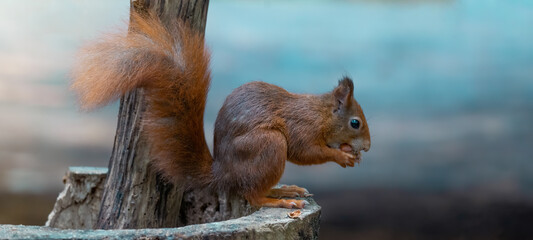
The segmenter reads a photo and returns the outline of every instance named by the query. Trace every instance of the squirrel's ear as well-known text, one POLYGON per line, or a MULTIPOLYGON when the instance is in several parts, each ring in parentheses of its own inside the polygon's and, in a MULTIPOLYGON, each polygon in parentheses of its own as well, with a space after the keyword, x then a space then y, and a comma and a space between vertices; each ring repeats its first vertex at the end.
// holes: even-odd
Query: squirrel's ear
POLYGON ((353 98, 353 94, 354 86, 352 80, 348 77, 344 77, 344 78, 340 80, 338 86, 333 90, 333 94, 339 105, 339 107, 343 105, 347 106, 351 104, 351 101, 349 101, 353 98))

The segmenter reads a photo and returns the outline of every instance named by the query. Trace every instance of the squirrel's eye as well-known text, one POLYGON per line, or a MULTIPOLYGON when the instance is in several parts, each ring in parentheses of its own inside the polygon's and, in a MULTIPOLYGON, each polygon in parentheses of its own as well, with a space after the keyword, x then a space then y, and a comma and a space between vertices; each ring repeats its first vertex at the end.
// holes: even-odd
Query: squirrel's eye
POLYGON ((350 122, 351 127, 355 129, 359 129, 360 127, 360 121, 357 119, 352 119, 350 122))

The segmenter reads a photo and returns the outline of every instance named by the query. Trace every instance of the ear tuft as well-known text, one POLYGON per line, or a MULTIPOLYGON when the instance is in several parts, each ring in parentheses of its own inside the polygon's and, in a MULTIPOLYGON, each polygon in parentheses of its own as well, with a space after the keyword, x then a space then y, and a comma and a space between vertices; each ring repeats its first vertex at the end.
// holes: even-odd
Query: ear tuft
POLYGON ((351 103, 350 99, 353 98, 353 93, 354 87, 353 82, 350 78, 345 76, 344 78, 339 81, 338 86, 333 90, 333 94, 335 98, 340 105, 348 105, 351 103))

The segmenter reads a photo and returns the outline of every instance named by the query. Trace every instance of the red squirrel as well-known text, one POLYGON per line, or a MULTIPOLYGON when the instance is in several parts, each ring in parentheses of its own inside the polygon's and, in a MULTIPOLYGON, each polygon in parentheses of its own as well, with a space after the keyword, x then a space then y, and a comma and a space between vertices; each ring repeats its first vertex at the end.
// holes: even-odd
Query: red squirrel
POLYGON ((321 95, 293 94, 277 86, 263 82, 250 82, 235 89, 226 99, 217 116, 214 133, 214 157, 210 153, 204 136, 203 119, 207 94, 211 79, 209 65, 210 55, 205 46, 203 36, 190 28, 187 24, 177 20, 164 26, 157 17, 133 14, 129 32, 111 35, 94 42, 83 48, 74 67, 72 88, 79 96, 82 108, 91 109, 102 106, 122 96, 135 88, 144 88, 147 105, 143 122, 145 134, 152 145, 151 158, 156 168, 170 181, 184 183, 188 186, 209 187, 241 195, 253 206, 303 208, 307 202, 293 198, 308 196, 307 189, 294 186, 285 186, 279 189, 272 189, 279 181, 284 171, 286 160, 299 165, 309 165, 335 162, 343 167, 351 166, 360 161, 362 151, 369 151, 371 143, 367 122, 360 106, 353 97, 353 81, 345 76, 332 91, 321 95))

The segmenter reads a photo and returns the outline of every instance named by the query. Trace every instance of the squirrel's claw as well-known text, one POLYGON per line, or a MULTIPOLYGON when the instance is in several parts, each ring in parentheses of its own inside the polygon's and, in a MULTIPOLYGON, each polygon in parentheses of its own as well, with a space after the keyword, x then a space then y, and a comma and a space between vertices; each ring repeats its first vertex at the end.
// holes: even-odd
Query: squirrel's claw
POLYGON ((290 202, 290 206, 291 204, 292 208, 296 208, 301 209, 305 207, 307 205, 309 205, 309 202, 305 200, 293 200, 296 202, 290 202))
POLYGON ((346 168, 346 166, 354 167, 357 157, 352 154, 340 151, 341 157, 341 158, 336 161, 341 167, 346 168))

